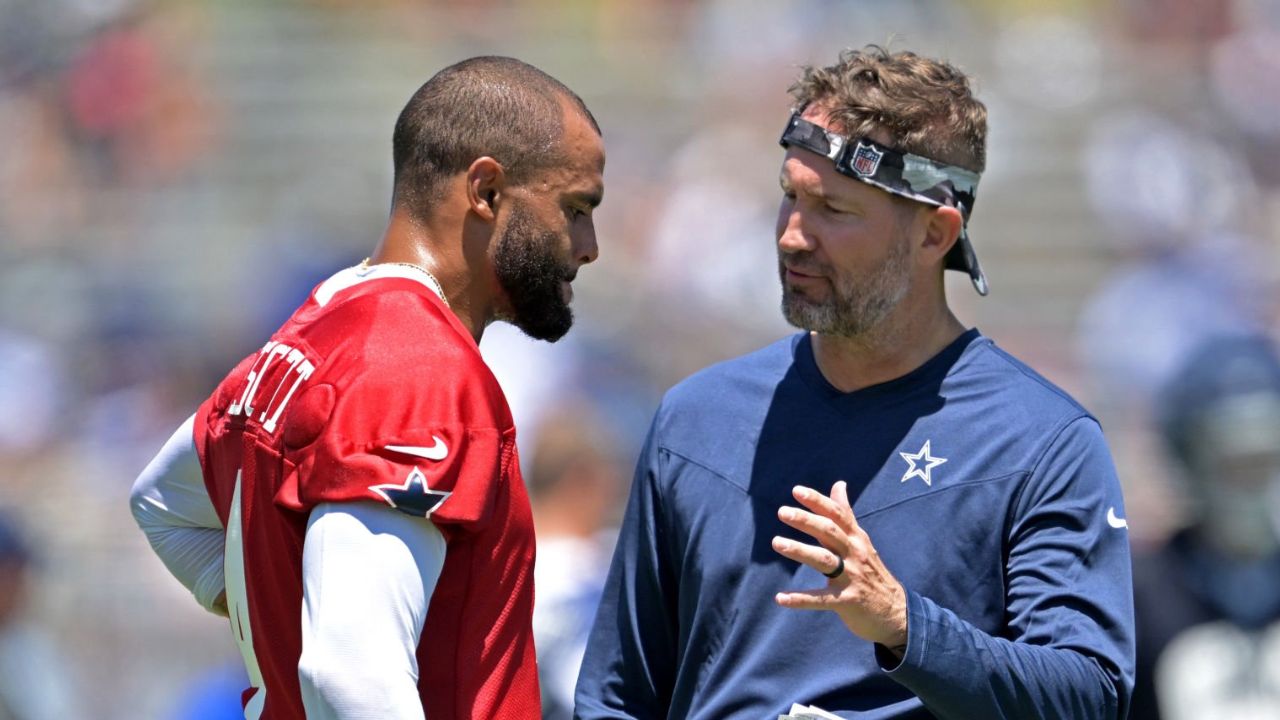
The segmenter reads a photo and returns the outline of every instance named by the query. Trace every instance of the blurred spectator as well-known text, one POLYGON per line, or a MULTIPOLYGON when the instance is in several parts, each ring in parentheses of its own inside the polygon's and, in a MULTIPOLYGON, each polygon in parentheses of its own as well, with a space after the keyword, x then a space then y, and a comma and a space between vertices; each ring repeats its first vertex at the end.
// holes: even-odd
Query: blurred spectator
POLYGON ((216 112, 204 91, 207 84, 182 61, 183 44, 191 41, 183 20, 190 7, 160 11, 144 5, 130 9, 128 2, 117 15, 88 37, 66 69, 65 99, 68 125, 81 144, 87 171, 104 185, 141 180, 171 180, 186 170, 209 146, 216 112))
MULTIPOLYGON (((778 198, 776 158, 760 153, 743 153, 741 149, 757 145, 762 138, 731 116, 700 129, 685 145, 673 150, 667 202, 654 222, 647 285, 674 305, 694 305, 720 324, 734 320, 748 320, 749 330, 764 325, 782 328, 777 311, 776 251, 773 240, 778 198)), ((780 98, 773 111, 785 123, 785 102, 780 98)))
POLYGON ((1081 19, 1055 14, 1032 14, 1018 18, 1004 27, 994 41, 994 58, 1000 69, 1005 88, 1014 96, 1030 105, 1054 112, 1062 112, 1080 107, 1097 97, 1101 87, 1102 57, 1097 34, 1081 19))
POLYGON ((573 695, 590 627, 602 591, 616 532, 614 525, 621 508, 624 477, 613 438, 593 412, 584 406, 569 404, 546 416, 534 449, 528 477, 538 542, 535 570, 536 603, 533 621, 541 684, 544 720, 566 720, 572 716, 573 695))
POLYGON ((1100 119, 1082 153, 1090 199, 1109 230, 1119 268, 1103 280, 1084 308, 1078 341, 1079 355, 1100 386, 1099 397, 1114 405, 1142 411, 1190 350, 1210 336, 1258 330, 1266 301, 1258 243, 1243 233, 1258 191, 1246 164, 1213 138, 1185 130, 1167 119, 1149 112, 1117 113, 1100 119))
POLYGON ((1193 522, 1155 551, 1135 558, 1138 680, 1130 720, 1194 720, 1280 718, 1280 361, 1270 340, 1257 337, 1224 337, 1203 344, 1175 374, 1160 399, 1160 430, 1172 454, 1185 471, 1185 488, 1193 522))
POLYGON ((30 593, 32 554, 29 545, 8 513, 0 512, 0 720, 61 720, 86 716, 78 712, 66 664, 50 640, 41 629, 27 622, 22 612, 30 593))
POLYGON ((10 451, 33 450, 49 440, 55 431, 57 417, 63 401, 64 383, 55 349, 36 339, 9 332, 0 326, 0 377, 5 379, 0 385, 0 454, 10 451))
POLYGON ((1135 40, 1156 43, 1182 44, 1192 46, 1214 40, 1229 32, 1233 25, 1234 6, 1245 4, 1226 0, 1124 0, 1117 4, 1126 30, 1135 40))

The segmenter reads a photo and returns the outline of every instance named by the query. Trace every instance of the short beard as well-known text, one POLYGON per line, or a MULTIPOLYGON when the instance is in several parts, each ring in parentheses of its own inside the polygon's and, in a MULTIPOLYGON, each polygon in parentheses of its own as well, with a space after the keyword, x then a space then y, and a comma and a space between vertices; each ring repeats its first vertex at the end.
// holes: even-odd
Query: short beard
POLYGON ((556 256, 561 238, 556 232, 539 228, 532 216, 524 207, 516 206, 495 250, 494 263, 497 278, 510 303, 510 312, 500 318, 514 325, 531 338, 554 342, 564 336, 573 324, 573 313, 562 294, 561 283, 572 278, 575 272, 556 256))
POLYGON ((785 279, 786 269, 780 256, 780 274, 783 280, 782 310, 786 321, 795 327, 832 336, 850 338, 864 338, 879 327, 907 294, 911 286, 909 267, 909 244, 904 234, 896 233, 897 237, 889 255, 882 264, 863 277, 848 278, 834 277, 830 267, 816 268, 811 264, 805 264, 804 256, 792 256, 800 267, 819 269, 831 282, 831 295, 824 301, 813 300, 805 295, 803 291, 788 287, 785 279))

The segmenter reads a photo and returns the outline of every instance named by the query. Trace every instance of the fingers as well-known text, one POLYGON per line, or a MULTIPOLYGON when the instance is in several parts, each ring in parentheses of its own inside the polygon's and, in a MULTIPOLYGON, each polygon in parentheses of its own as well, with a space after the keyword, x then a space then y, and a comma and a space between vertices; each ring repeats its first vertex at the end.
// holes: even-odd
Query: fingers
POLYGON ((870 547, 866 537, 856 520, 848 497, 847 484, 843 481, 836 481, 829 497, 809 487, 799 486, 793 487, 793 497, 808 510, 787 506, 778 509, 778 517, 783 523, 813 537, 821 547, 806 544, 775 536, 773 543, 775 551, 793 560, 810 566, 824 574, 833 571, 842 556, 848 563, 864 560, 870 547))
POLYGON ((796 562, 805 564, 823 574, 830 573, 840 565, 840 559, 836 554, 824 548, 806 544, 782 537, 774 536, 772 543, 773 549, 781 555, 796 562))
POLYGON ((775 602, 779 605, 786 608, 805 610, 817 610, 830 609, 841 602, 841 597, 838 591, 831 589, 815 589, 804 591, 780 592, 775 594, 775 602))
POLYGON ((785 506, 778 510, 778 517, 785 524, 811 536, 825 547, 832 548, 833 552, 842 552, 849 547, 849 535, 830 518, 793 507, 785 506))
POLYGON ((799 503, 812 512, 838 521, 849 513, 834 500, 813 489, 803 486, 794 486, 792 494, 799 503))
POLYGON ((848 512, 850 517, 854 517, 852 506, 847 493, 847 483, 844 481, 837 481, 833 486, 831 493, 831 498, 836 505, 842 509, 848 512))
POLYGON ((847 532, 852 533, 858 525, 847 492, 847 483, 843 481, 838 481, 833 485, 830 498, 807 486, 794 486, 793 495, 800 504, 815 513, 832 519, 847 532))

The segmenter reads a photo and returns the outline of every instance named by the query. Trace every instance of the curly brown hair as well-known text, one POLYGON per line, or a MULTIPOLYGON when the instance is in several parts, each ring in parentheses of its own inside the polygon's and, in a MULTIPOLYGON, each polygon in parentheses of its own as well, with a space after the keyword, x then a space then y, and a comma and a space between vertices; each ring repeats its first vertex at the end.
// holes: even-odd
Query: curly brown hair
POLYGON ((799 107, 812 105, 826 112, 836 130, 854 136, 869 136, 880 132, 887 133, 889 144, 897 149, 977 172, 985 169, 987 114, 985 105, 973 96, 968 76, 949 63, 920 56, 908 51, 891 53, 876 44, 844 51, 836 64, 826 67, 804 66, 801 77, 788 89, 799 107))

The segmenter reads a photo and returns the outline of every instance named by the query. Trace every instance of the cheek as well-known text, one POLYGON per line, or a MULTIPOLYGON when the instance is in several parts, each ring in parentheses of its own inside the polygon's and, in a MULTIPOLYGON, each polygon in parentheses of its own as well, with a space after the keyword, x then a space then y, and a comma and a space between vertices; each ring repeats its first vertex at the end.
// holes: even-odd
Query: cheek
POLYGON ((561 268, 568 268, 572 263, 575 245, 581 243, 581 235, 573 225, 561 225, 557 227, 545 227, 540 239, 541 251, 547 262, 552 263, 561 268))
POLYGON ((874 242, 874 236, 870 236, 862 230, 845 224, 835 225, 829 223, 826 227, 825 241, 823 245, 825 256, 832 265, 841 270, 856 272, 870 264, 875 264, 877 256, 885 248, 877 248, 874 242))

